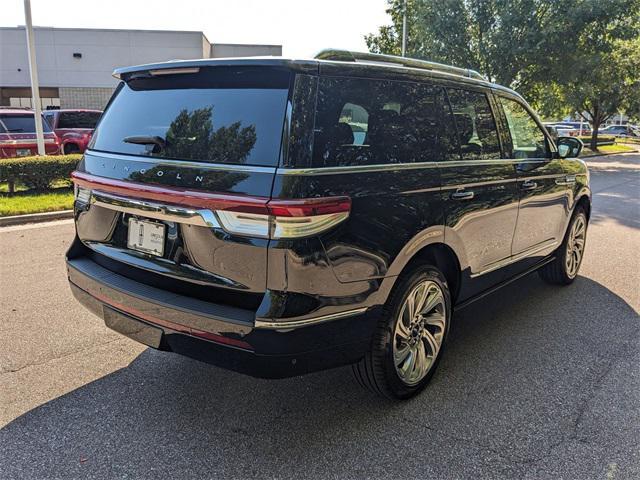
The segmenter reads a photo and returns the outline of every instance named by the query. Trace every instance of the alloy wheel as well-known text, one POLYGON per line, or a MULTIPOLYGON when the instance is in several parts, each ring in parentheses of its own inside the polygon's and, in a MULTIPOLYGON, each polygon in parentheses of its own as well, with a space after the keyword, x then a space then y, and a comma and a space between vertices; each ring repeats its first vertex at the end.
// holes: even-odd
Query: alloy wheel
POLYGON ((567 274, 570 278, 574 278, 577 274, 583 257, 586 237, 586 221, 584 215, 578 215, 575 220, 572 226, 567 243, 567 247, 565 261, 567 274))
POLYGON ((398 375, 405 384, 410 386, 418 384, 428 373, 434 364, 442 345, 446 328, 447 316, 445 298, 441 288, 435 281, 425 280, 414 287, 407 297, 400 311, 394 331, 393 346, 393 355, 395 368, 398 375))

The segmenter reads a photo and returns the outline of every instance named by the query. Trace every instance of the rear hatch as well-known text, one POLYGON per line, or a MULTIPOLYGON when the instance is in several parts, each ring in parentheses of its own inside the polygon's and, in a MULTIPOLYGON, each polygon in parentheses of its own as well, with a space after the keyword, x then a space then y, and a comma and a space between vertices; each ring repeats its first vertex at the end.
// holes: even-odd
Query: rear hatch
POLYGON ((181 294, 247 308, 257 308, 266 290, 268 232, 253 227, 251 215, 262 210, 270 198, 273 180, 279 159, 291 74, 286 68, 261 66, 205 66, 130 72, 126 74, 100 120, 88 150, 74 175, 76 187, 77 234, 94 260, 106 268, 135 280, 181 294))
MULTIPOLYGON (((29 111, 22 112, 8 112, 4 113, 0 112, 0 158, 6 158, 37 155, 37 139, 35 131, 34 113, 29 111)), ((45 147, 46 154, 55 154, 59 153, 59 146, 57 138, 46 121, 42 119, 45 147)))

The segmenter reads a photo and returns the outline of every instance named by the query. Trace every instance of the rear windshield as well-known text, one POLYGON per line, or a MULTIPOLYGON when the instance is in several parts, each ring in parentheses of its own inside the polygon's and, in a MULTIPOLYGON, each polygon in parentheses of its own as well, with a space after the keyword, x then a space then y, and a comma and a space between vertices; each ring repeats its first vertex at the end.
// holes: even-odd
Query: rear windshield
POLYGON ((102 117, 94 138, 92 149, 102 151, 154 157, 190 160, 205 162, 277 166, 289 85, 290 73, 284 70, 252 67, 237 68, 223 67, 207 67, 195 73, 154 76, 139 76, 122 85, 102 117))
POLYGON ((95 128, 96 124, 100 117, 101 113, 99 112, 61 112, 59 115, 58 128, 84 128, 91 129, 95 128))
MULTIPOLYGON (((0 114, 0 133, 35 133, 35 128, 34 115, 32 114, 27 113, 23 114, 0 114)), ((47 122, 42 118, 43 132, 50 132, 51 128, 47 122)))

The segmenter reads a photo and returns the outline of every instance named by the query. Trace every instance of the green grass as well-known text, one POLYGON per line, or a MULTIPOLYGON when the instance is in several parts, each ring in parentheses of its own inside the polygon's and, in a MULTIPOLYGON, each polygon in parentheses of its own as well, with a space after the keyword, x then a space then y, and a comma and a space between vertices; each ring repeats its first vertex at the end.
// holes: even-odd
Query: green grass
POLYGON ((54 211, 73 209, 73 191, 69 189, 58 189, 62 191, 31 194, 19 194, 11 197, 4 195, 0 195, 0 216, 7 216, 54 211))
POLYGON ((581 154, 580 157, 593 156, 603 154, 632 152, 636 151, 635 149, 626 145, 616 144, 611 145, 602 145, 598 147, 598 151, 597 152, 590 150, 586 144, 581 154))

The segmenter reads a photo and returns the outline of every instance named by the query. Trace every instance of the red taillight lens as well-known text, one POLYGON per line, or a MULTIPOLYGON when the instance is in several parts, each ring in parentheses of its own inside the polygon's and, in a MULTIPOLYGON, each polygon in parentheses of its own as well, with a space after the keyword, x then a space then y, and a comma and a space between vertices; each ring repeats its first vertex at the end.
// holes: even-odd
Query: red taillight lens
POLYGON ((218 194, 145 184, 140 184, 90 175, 82 172, 72 172, 72 179, 76 186, 76 191, 89 191, 94 190, 139 199, 158 201, 169 206, 183 206, 198 209, 206 209, 214 214, 225 231, 235 234, 256 237, 277 239, 288 238, 299 238, 318 234, 340 223, 348 218, 351 208, 351 199, 345 196, 301 199, 270 199, 263 197, 227 194, 218 194))
POLYGON ((294 200, 283 200, 275 199, 268 202, 267 207, 272 215, 276 216, 291 217, 300 217, 349 212, 351 208, 351 201, 349 197, 325 197, 323 198, 317 198, 294 200))

